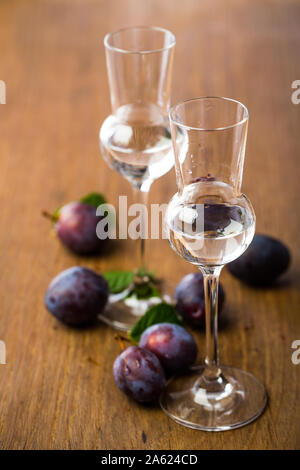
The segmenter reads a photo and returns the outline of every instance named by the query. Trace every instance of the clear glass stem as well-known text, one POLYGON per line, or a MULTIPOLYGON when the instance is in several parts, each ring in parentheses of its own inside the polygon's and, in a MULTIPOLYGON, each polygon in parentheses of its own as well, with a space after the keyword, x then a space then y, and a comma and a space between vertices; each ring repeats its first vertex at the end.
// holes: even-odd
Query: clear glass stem
MULTIPOLYGON (((146 213, 142 210, 140 214, 141 220, 141 225, 142 225, 140 230, 141 236, 137 241, 136 256, 136 268, 141 268, 146 267, 146 240, 143 236, 144 231, 147 224, 146 216, 148 217, 148 213, 146 210, 146 213)), ((133 190, 134 202, 136 204, 141 204, 145 206, 148 211, 148 197, 149 191, 143 191, 134 187, 133 186, 133 190)))
POLYGON ((214 381, 218 379, 221 373, 219 366, 218 347, 218 294, 219 278, 222 266, 206 267, 201 266, 200 269, 203 275, 204 282, 205 302, 206 328, 206 353, 204 377, 209 381, 214 381))

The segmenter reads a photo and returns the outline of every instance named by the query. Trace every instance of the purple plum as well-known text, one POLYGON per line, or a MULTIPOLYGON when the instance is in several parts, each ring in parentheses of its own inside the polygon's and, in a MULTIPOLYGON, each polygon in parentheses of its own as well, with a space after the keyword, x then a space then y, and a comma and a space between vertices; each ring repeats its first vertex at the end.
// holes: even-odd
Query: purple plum
POLYGON ((48 287, 45 298, 45 303, 49 312, 61 321, 67 324, 76 326, 88 323, 96 319, 99 313, 103 311, 107 303, 109 291, 107 282, 101 275, 85 267, 73 267, 61 272, 52 280, 48 287))
POLYGON ((168 323, 160 323, 151 326, 144 331, 139 342, 139 346, 148 350, 155 354, 168 374, 174 374, 180 371, 183 371, 195 362, 197 355, 197 345, 192 335, 180 325, 168 323))
POLYGON ((130 346, 121 353, 116 359, 113 366, 113 373, 115 381, 120 390, 130 397, 137 401, 142 403, 154 401, 158 398, 166 382, 165 375, 161 364, 157 357, 151 352, 136 346, 130 346))
MULTIPOLYGON (((186 275, 178 284, 175 291, 176 308, 182 318, 192 325, 201 328, 205 326, 205 305, 204 290, 203 277, 200 271, 186 275)), ((221 284, 219 285, 218 306, 218 312, 221 313, 225 298, 225 293, 221 284)))

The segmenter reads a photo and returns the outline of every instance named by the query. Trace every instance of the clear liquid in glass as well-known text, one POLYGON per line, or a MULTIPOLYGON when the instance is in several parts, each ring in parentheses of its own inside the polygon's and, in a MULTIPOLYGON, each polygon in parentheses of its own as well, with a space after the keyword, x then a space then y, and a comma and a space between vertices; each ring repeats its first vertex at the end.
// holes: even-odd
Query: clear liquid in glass
POLYGON ((104 122, 100 131, 100 135, 101 149, 104 157, 110 166, 119 173, 126 178, 137 188, 143 190, 143 184, 151 182, 168 172, 172 167, 174 163, 172 144, 168 119, 162 112, 161 108, 155 105, 149 104, 129 104, 120 107, 114 114, 109 116, 104 122))
POLYGON ((240 256, 247 248, 251 242, 255 231, 255 217, 251 207, 243 196, 239 198, 229 196, 233 190, 227 185, 216 182, 200 182, 186 186, 183 196, 175 195, 170 203, 167 213, 167 235, 172 248, 182 257, 191 263, 198 266, 215 266, 227 264, 240 256))

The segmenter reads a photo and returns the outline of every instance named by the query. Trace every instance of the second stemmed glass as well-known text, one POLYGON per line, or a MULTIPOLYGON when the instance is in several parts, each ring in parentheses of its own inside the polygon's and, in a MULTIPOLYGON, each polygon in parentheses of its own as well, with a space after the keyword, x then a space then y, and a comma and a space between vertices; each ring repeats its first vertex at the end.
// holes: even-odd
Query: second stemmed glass
MULTIPOLYGON (((168 172, 172 167, 174 162, 168 115, 170 94, 171 76, 175 43, 175 38, 172 33, 162 28, 141 26, 127 28, 108 34, 104 40, 112 109, 112 113, 104 122, 100 131, 100 140, 102 155, 109 165, 129 181, 134 189, 135 201, 145 205, 152 182, 168 172)), ((114 327, 123 330, 128 330, 135 324, 138 318, 151 304, 151 300, 140 302, 136 299, 119 298, 122 296, 112 298, 108 307, 101 316, 102 320, 114 327)), ((137 268, 145 268, 145 241, 141 235, 139 242, 137 268)), ((142 233, 144 223, 142 219, 141 226, 142 233)), ((142 211, 140 217, 146 217, 142 211)))
POLYGON ((169 241, 174 250, 187 261, 199 268, 203 275, 204 281, 206 320, 206 353, 205 364, 201 368, 188 372, 183 376, 171 379, 161 396, 161 405, 164 411, 177 422, 186 426, 207 431, 218 431, 236 428, 251 422, 262 413, 266 403, 266 395, 264 387, 250 374, 236 368, 220 366, 218 356, 217 325, 218 303, 218 282, 222 267, 240 256, 251 242, 255 231, 255 215, 249 200, 241 192, 241 187, 248 123, 248 112, 245 106, 234 100, 216 97, 205 97, 186 101, 174 106, 170 112, 171 131, 173 141, 178 192, 169 203, 166 219, 169 241))

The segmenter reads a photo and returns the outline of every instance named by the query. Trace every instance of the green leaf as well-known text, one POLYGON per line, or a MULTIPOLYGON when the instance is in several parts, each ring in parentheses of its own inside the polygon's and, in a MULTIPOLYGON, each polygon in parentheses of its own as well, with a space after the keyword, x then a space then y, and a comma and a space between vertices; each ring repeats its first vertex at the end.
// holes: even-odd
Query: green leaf
POLYGON ((146 267, 144 266, 137 271, 136 275, 141 278, 148 277, 151 281, 155 281, 155 271, 147 271, 146 267))
POLYGON ((106 199, 105 198, 101 193, 92 192, 80 199, 80 203, 81 202, 85 204, 88 204, 97 208, 99 206, 106 203, 106 199))
POLYGON ((182 323, 179 319, 177 315, 175 307, 169 304, 163 302, 149 308, 146 312, 138 321, 132 329, 130 333, 130 336, 133 341, 137 343, 139 341, 142 334, 147 328, 155 324, 162 323, 171 323, 175 324, 182 325, 182 323))
POLYGON ((131 293, 130 292, 130 296, 135 294, 138 299, 147 299, 153 297, 160 297, 160 291, 153 285, 149 282, 143 282, 139 283, 135 283, 134 287, 131 293))
POLYGON ((104 278, 107 280, 109 287, 110 293, 119 293, 123 291, 127 288, 132 284, 134 277, 134 273, 130 271, 108 271, 103 274, 104 278))
POLYGON ((142 267, 138 269, 137 274, 137 276, 142 277, 146 275, 147 274, 147 270, 145 266, 142 266, 142 267))

